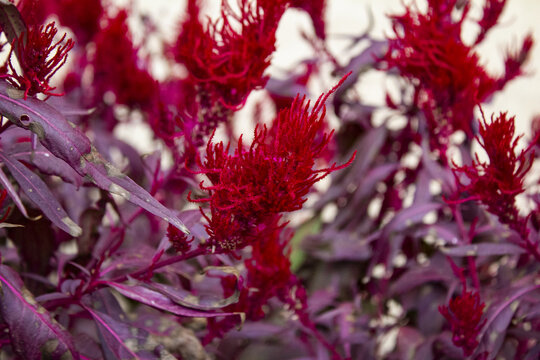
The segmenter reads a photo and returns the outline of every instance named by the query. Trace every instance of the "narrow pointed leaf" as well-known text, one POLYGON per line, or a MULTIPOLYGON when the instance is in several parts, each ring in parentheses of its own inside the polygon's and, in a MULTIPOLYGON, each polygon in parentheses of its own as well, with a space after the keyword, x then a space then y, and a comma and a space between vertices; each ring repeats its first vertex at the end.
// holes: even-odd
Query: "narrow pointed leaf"
POLYGON ((28 214, 16 190, 2 170, 0 168, 0 182, 6 190, 8 194, 19 210, 24 216, 28 218, 28 214))
POLYGON ((171 298, 162 293, 145 286, 139 285, 129 285, 112 282, 107 282, 107 285, 113 288, 123 295, 131 299, 139 302, 159 309, 168 311, 176 315, 190 317, 211 317, 233 315, 232 313, 225 313, 211 312, 189 308, 178 304, 172 301, 171 298))
POLYGON ((82 185, 83 179, 74 169, 61 159, 53 155, 47 150, 40 145, 36 150, 32 150, 29 143, 22 143, 16 145, 14 148, 10 149, 9 154, 12 157, 34 165, 43 174, 59 176, 63 181, 74 185, 78 188, 82 185))
POLYGON ((16 272, 4 265, 0 265, 0 318, 8 327, 13 349, 21 359, 79 359, 78 355, 75 351, 69 334, 51 316, 47 311, 36 302, 32 295, 23 285, 22 281, 16 272))
POLYGON ((145 351, 144 347, 148 334, 144 331, 112 317, 83 304, 83 307, 90 313, 96 324, 101 345, 105 359, 109 360, 118 359, 134 359, 138 360, 147 359, 157 359, 157 357, 153 356, 147 351, 145 351))
POLYGON ((6 117, 15 124, 36 134, 41 144, 55 156, 63 160, 68 164, 80 175, 85 177, 102 189, 122 196, 132 203, 163 219, 184 232, 189 233, 188 229, 178 218, 172 210, 168 209, 155 199, 145 190, 105 160, 92 146, 90 140, 58 111, 43 101, 32 98, 26 100, 10 97, 8 93, 10 88, 6 82, 0 80, 0 114, 6 117))
POLYGON ((440 249, 446 254, 452 256, 464 257, 465 256, 483 256, 506 255, 513 255, 525 253, 525 250, 519 246, 507 243, 481 243, 477 244, 465 245, 461 246, 444 248, 440 249))
POLYGON ((32 202, 43 211, 43 214, 57 226, 71 235, 75 237, 82 235, 82 229, 70 218, 57 200, 53 193, 49 190, 46 184, 35 174, 20 162, 0 152, 0 158, 8 168, 15 179, 19 184, 22 190, 32 202))

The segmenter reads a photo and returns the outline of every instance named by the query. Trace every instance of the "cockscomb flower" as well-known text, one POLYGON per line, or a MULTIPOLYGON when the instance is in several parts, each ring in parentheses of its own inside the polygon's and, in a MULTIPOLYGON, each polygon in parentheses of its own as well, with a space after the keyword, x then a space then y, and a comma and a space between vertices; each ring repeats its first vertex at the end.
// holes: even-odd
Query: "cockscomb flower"
POLYGON ((59 96, 63 94, 51 92, 56 89, 49 84, 51 78, 67 60, 68 53, 73 47, 73 41, 70 39, 66 40, 65 33, 59 40, 55 41, 55 37, 58 31, 53 21, 45 26, 31 26, 16 39, 12 41, 7 67, 9 73, 3 75, 9 83, 19 89, 24 91, 24 98, 41 93, 48 96, 59 96), (17 57, 20 70, 17 70, 13 63, 15 55, 17 57))
POLYGON ((152 106, 157 92, 157 84, 138 55, 138 49, 133 43, 127 23, 128 12, 124 9, 118 12, 116 16, 108 19, 105 27, 95 36, 95 52, 92 61, 95 91, 94 102, 98 103, 102 101, 103 95, 109 91, 115 95, 116 103, 134 107, 140 107, 152 106))
POLYGON ((187 7, 187 16, 182 24, 180 32, 172 51, 175 59, 186 67, 190 78, 194 80, 197 90, 200 122, 208 123, 206 127, 211 131, 221 122, 227 121, 231 111, 241 107, 252 90, 263 87, 268 79, 264 73, 270 62, 270 58, 275 49, 275 33, 280 19, 287 6, 287 1, 239 0, 239 13, 233 11, 226 0, 222 2, 220 18, 214 22, 209 22, 203 25, 199 18, 199 0, 189 0, 187 7))
POLYGON ((225 146, 222 142, 215 144, 209 138, 204 161, 198 160, 201 173, 206 175, 210 181, 211 185, 200 184, 200 188, 210 196, 196 201, 209 203, 211 212, 207 229, 209 236, 208 245, 217 251, 230 251, 244 247, 256 239, 259 232, 268 230, 268 223, 285 212, 291 212, 301 208, 312 186, 330 173, 348 166, 352 162, 354 154, 346 164, 338 166, 334 163, 330 167, 315 169, 317 162, 328 146, 332 133, 324 133, 325 101, 335 88, 331 92, 322 95, 310 110, 310 101, 297 97, 290 108, 280 112, 269 129, 264 126, 256 126, 253 143, 245 149, 241 137, 233 154, 228 153, 230 145, 225 146))
POLYGON ((319 38, 324 40, 326 37, 326 25, 324 17, 326 6, 326 0, 290 0, 291 7, 298 8, 303 10, 307 12, 310 17, 314 27, 315 33, 319 38))
POLYGON ((453 343, 458 347, 462 348, 464 355, 467 356, 471 355, 477 347, 479 343, 477 338, 482 328, 485 324, 486 320, 482 321, 483 312, 485 305, 481 300, 478 292, 467 291, 465 287, 463 293, 457 296, 451 300, 448 306, 440 306, 439 311, 449 323, 453 334, 452 339, 453 343))
POLYGON ((101 0, 53 0, 52 3, 52 7, 54 12, 58 17, 61 24, 68 27, 72 30, 76 37, 78 44, 83 45, 87 44, 99 31, 99 22, 104 12, 101 0))
MULTIPOLYGON (((473 135, 472 122, 474 106, 485 101, 495 92, 501 89, 510 80, 520 74, 520 68, 527 56, 532 45, 532 38, 528 38, 519 52, 519 56, 508 55, 506 71, 500 78, 489 75, 481 64, 473 46, 466 45, 462 39, 462 26, 467 17, 470 6, 469 2, 463 3, 456 0, 429 0, 426 13, 421 12, 414 4, 408 7, 403 15, 392 16, 395 37, 389 40, 389 47, 384 59, 389 68, 397 68, 403 77, 407 78, 415 88, 414 105, 424 111, 430 135, 432 148, 439 150, 444 160, 449 135, 458 130, 463 130, 471 139, 473 135), (455 13, 457 8, 462 14, 456 19, 455 13)), ((481 21, 481 28, 486 32, 495 24, 500 14, 498 2, 487 0, 489 4, 481 21)))
POLYGON ((488 211, 497 216, 502 223, 506 224, 520 235, 525 242, 528 238, 527 218, 520 216, 516 204, 516 196, 525 191, 524 180, 532 165, 534 155, 533 144, 529 145, 526 149, 518 151, 517 146, 521 136, 515 137, 515 117, 510 117, 505 113, 500 113, 496 118, 492 115, 490 123, 486 120, 482 112, 482 119, 480 123, 478 142, 487 154, 489 162, 484 162, 480 160, 477 153, 475 161, 471 166, 456 167, 453 171, 455 175, 464 174, 469 181, 466 185, 458 181, 461 192, 467 192, 470 196, 464 200, 477 200, 486 206, 488 211))
POLYGON ((496 25, 501 14, 506 4, 506 0, 486 0, 483 8, 483 12, 482 17, 478 23, 480 27, 480 31, 476 39, 475 44, 477 44, 483 41, 488 31, 496 25))

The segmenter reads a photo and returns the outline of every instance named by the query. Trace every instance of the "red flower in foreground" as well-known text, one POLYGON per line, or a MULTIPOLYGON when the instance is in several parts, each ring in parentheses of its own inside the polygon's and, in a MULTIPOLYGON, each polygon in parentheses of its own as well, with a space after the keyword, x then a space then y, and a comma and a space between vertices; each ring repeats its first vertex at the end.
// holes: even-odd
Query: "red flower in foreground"
POLYGON ((28 95, 32 96, 38 93, 42 93, 48 96, 58 96, 63 94, 60 94, 51 92, 56 88, 49 85, 49 80, 67 60, 68 53, 73 47, 73 41, 70 39, 66 40, 65 33, 57 42, 53 41, 57 33, 57 29, 53 21, 46 26, 33 26, 29 27, 28 31, 22 33, 18 38, 13 40, 8 62, 8 68, 10 73, 4 75, 12 85, 24 91, 24 98, 26 99, 28 95), (12 62, 14 53, 16 54, 21 71, 19 73, 14 67, 12 62))
POLYGON ((281 213, 294 211, 301 208, 312 185, 332 172, 348 166, 352 162, 354 155, 346 164, 338 166, 334 163, 330 167, 319 169, 314 168, 329 144, 332 133, 324 133, 325 101, 334 90, 321 96, 310 111, 310 102, 297 97, 290 108, 280 112, 270 129, 258 126, 255 130, 254 139, 248 149, 244 148, 241 137, 234 154, 229 154, 229 145, 225 146, 222 142, 214 144, 209 140, 204 162, 198 160, 201 174, 206 174, 212 185, 200 184, 201 189, 209 194, 208 198, 196 201, 209 202, 211 217, 205 216, 209 223, 207 230, 210 237, 207 244, 218 251, 230 251, 244 247, 265 232, 272 228, 271 224, 281 213))
POLYGON ((517 145, 521 136, 515 137, 515 117, 507 117, 507 113, 501 113, 496 118, 492 117, 488 124, 484 116, 480 125, 478 141, 487 154, 489 159, 488 163, 480 161, 477 154, 475 163, 471 166, 457 167, 454 171, 456 176, 462 172, 470 181, 468 185, 459 182, 461 190, 470 194, 469 198, 463 200, 479 200, 487 207, 488 211, 498 216, 500 221, 516 231, 525 241, 528 239, 527 218, 521 217, 515 203, 516 196, 525 191, 524 180, 532 165, 534 154, 533 144, 518 152, 517 145))
POLYGON ((465 356, 471 355, 477 347, 479 343, 477 339, 480 331, 485 324, 486 320, 482 321, 483 311, 485 304, 481 302, 479 294, 475 292, 468 291, 464 288, 464 292, 450 301, 449 306, 440 306, 439 311, 446 319, 449 323, 453 334, 452 339, 453 343, 462 349, 465 356))

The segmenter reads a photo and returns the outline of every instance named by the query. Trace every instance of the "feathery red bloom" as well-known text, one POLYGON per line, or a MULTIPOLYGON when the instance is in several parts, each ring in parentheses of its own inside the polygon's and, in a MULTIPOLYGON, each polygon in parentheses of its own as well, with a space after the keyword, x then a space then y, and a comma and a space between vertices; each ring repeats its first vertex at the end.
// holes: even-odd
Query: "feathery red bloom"
MULTIPOLYGON (((507 82, 521 73, 521 67, 529 52, 532 45, 532 38, 528 37, 517 54, 507 56, 505 74, 499 78, 489 75, 479 61, 479 57, 472 47, 462 41, 462 26, 469 12, 469 1, 464 5, 456 0, 429 0, 427 10, 424 14, 413 5, 406 8, 404 15, 392 16, 395 38, 389 40, 389 49, 384 58, 389 67, 396 67, 405 78, 409 79, 415 88, 414 104, 424 111, 431 136, 432 148, 439 149, 444 158, 448 136, 457 130, 462 130, 472 139, 473 133, 471 123, 473 119, 473 110, 476 105, 485 101, 495 92, 504 87, 507 82), (460 6, 461 16, 456 19, 455 10, 460 6)), ((504 5, 497 1, 488 0, 480 25, 485 34, 496 22, 504 5)))
POLYGON ((58 17, 61 24, 70 28, 74 33, 79 44, 83 45, 89 42, 99 30, 99 22, 104 12, 104 10, 100 0, 53 0, 53 10, 58 17))
POLYGON ((61 94, 51 92, 56 88, 49 85, 50 78, 67 62, 68 52, 73 48, 73 41, 70 39, 66 40, 65 33, 56 43, 54 40, 58 30, 53 21, 46 26, 31 26, 16 39, 13 40, 8 62, 8 66, 9 74, 3 74, 11 84, 24 92, 25 100, 28 95, 32 96, 38 93, 42 93, 48 96, 58 96, 63 94, 61 94), (21 71, 19 73, 12 64, 14 53, 17 57, 21 71))
POLYGON ((190 249, 190 245, 193 240, 193 235, 188 240, 188 236, 184 232, 173 226, 169 224, 167 231, 167 236, 170 242, 175 250, 180 253, 185 253, 190 249))
POLYGON ((508 117, 507 113, 501 113, 496 118, 492 115, 491 122, 487 122, 484 116, 480 124, 478 141, 487 154, 489 159, 488 163, 480 161, 476 154, 476 160, 472 166, 457 167, 454 171, 456 176, 462 172, 470 181, 467 186, 459 182, 461 190, 469 193, 470 197, 462 201, 472 199, 479 200, 487 207, 488 211, 498 216, 501 222, 508 225, 522 236, 523 240, 528 239, 527 219, 520 216, 515 203, 515 196, 525 191, 524 180, 532 165, 534 155, 532 143, 525 149, 518 152, 516 147, 521 136, 515 137, 515 117, 508 117))
POLYGON ((477 44, 483 41, 486 35, 490 29, 496 25, 501 14, 506 4, 506 0, 486 0, 483 9, 483 13, 482 17, 478 23, 480 27, 480 31, 475 42, 477 44))
POLYGON ((326 25, 324 17, 326 6, 326 0, 291 0, 290 2, 292 7, 299 8, 307 12, 311 19, 314 27, 315 33, 319 38, 324 40, 326 37, 326 25))
POLYGON ((467 291, 465 288, 462 294, 452 299, 448 306, 440 306, 439 311, 446 319, 449 323, 453 334, 452 339, 453 343, 462 349, 465 356, 471 355, 477 347, 479 343, 477 339, 480 331, 485 324, 486 320, 482 321, 483 311, 485 304, 481 302, 479 294, 476 292, 467 291))
POLYGON ((92 64, 94 72, 95 102, 100 102, 107 91, 111 91, 116 97, 116 103, 126 105, 130 107, 152 105, 157 92, 157 84, 141 61, 138 55, 138 50, 133 43, 127 23, 127 10, 121 10, 115 17, 107 19, 107 25, 95 36, 95 52, 92 64))
POLYGON ((334 163, 330 167, 319 169, 314 168, 329 144, 332 133, 324 133, 325 101, 334 90, 321 96, 310 111, 310 102, 297 97, 290 109, 283 110, 274 121, 270 129, 258 126, 255 130, 254 139, 248 149, 244 148, 241 137, 234 154, 229 154, 229 145, 225 146, 222 142, 214 144, 209 140, 204 162, 198 160, 201 173, 206 174, 212 185, 200 184, 201 189, 209 194, 208 198, 196 201, 210 203, 211 217, 207 217, 208 222, 207 231, 210 236, 208 245, 219 251, 228 251, 247 246, 259 232, 268 230, 268 221, 273 220, 282 213, 294 211, 301 208, 313 184, 332 172, 347 166, 352 162, 354 155, 346 164, 338 166, 334 163))
POLYGON ((227 121, 231 109, 236 109, 242 106, 251 91, 264 86, 267 80, 264 72, 270 63, 270 57, 275 49, 275 33, 280 19, 287 6, 287 1, 239 0, 239 13, 234 12, 227 1, 222 1, 221 16, 217 21, 202 25, 199 18, 199 1, 189 0, 187 7, 187 17, 184 21, 173 51, 176 61, 185 65, 190 77, 196 84, 198 99, 200 122, 206 122, 211 132, 220 122, 227 121))

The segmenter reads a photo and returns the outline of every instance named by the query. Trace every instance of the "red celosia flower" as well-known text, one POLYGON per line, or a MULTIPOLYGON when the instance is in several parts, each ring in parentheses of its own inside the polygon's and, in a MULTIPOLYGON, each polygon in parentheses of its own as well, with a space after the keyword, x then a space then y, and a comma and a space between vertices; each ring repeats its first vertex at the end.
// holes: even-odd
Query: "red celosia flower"
POLYGON ((8 68, 10 73, 4 75, 12 85, 24 91, 25 100, 28 95, 32 96, 38 93, 42 93, 48 96, 59 96, 60 94, 51 92, 56 88, 50 86, 49 82, 51 78, 66 61, 69 51, 73 46, 73 41, 70 39, 66 40, 66 34, 56 42, 53 41, 58 31, 53 21, 46 26, 33 26, 29 27, 28 31, 22 33, 18 38, 13 40, 8 62, 8 68), (12 63, 14 54, 16 54, 20 68, 20 74, 15 68, 12 63))
POLYGON ((471 199, 478 200, 488 207, 488 211, 498 216, 501 222, 507 224, 519 234, 526 242, 528 238, 527 219, 520 216, 515 203, 516 196, 524 191, 524 180, 532 165, 534 155, 532 145, 521 151, 517 152, 517 145, 521 136, 514 138, 515 130, 514 117, 508 117, 506 113, 501 113, 496 118, 492 117, 488 124, 484 116, 480 125, 478 141, 487 154, 489 159, 488 163, 480 161, 477 155, 475 163, 471 166, 465 166, 454 169, 456 175, 462 173, 471 181, 467 186, 459 182, 461 190, 469 193, 470 197, 462 201, 471 199))
POLYGON ((326 5, 326 0, 291 0, 290 3, 292 7, 298 8, 302 9, 307 12, 311 19, 315 30, 315 34, 321 39, 326 39, 326 26, 324 16, 326 5))
POLYGON ((53 0, 53 10, 58 17, 61 24, 70 28, 74 33, 79 44, 83 45, 89 42, 99 30, 99 21, 104 11, 100 0, 53 0))
POLYGON ((193 235, 189 240, 187 235, 182 231, 175 227, 169 224, 167 231, 167 236, 173 247, 177 252, 181 253, 185 253, 190 249, 190 245, 193 240, 193 235))
POLYGON ((48 17, 53 13, 54 1, 50 0, 21 0, 17 1, 13 0, 9 0, 15 3, 21 15, 27 26, 38 26, 44 24, 48 17))
MULTIPOLYGON (((427 11, 423 13, 412 5, 406 8, 405 14, 392 17, 395 39, 389 39, 389 49, 384 58, 389 67, 396 67, 415 87, 414 104, 424 111, 431 136, 431 147, 439 150, 444 159, 449 135, 456 130, 462 130, 472 138, 473 134, 471 126, 474 106, 484 101, 520 73, 519 69, 530 50, 532 39, 528 37, 517 56, 508 56, 506 63, 506 73, 500 78, 495 78, 487 74, 473 48, 462 41, 461 35, 462 25, 469 11, 469 1, 464 5, 456 0, 429 0, 427 11), (456 20, 454 12, 460 3, 462 8, 460 17, 456 20)), ((495 24, 500 14, 499 8, 502 4, 488 0, 487 8, 480 25, 485 32, 495 24)))
POLYGON ((271 128, 256 126, 254 139, 249 148, 245 150, 241 137, 234 154, 229 154, 229 145, 225 147, 222 142, 214 144, 209 139, 204 163, 199 160, 200 173, 206 174, 212 184, 208 187, 201 182, 200 188, 209 193, 209 198, 196 201, 210 203, 211 217, 207 217, 208 222, 207 231, 210 236, 207 244, 218 251, 228 251, 243 247, 255 239, 260 231, 265 231, 269 220, 273 219, 281 213, 294 211, 301 208, 313 184, 332 172, 348 166, 353 159, 341 166, 334 164, 327 168, 315 170, 316 162, 326 150, 332 134, 324 133, 325 102, 331 92, 319 98, 311 110, 309 101, 297 97, 290 109, 283 110, 274 121, 271 128))
POLYGON ((187 10, 187 17, 184 21, 179 35, 173 50, 175 59, 186 67, 190 76, 195 82, 197 87, 200 122, 206 122, 211 132, 219 123, 227 120, 231 109, 236 109, 242 106, 250 92, 265 85, 267 78, 264 73, 270 62, 270 57, 275 49, 275 34, 279 20, 286 8, 288 1, 239 0, 239 13, 235 13, 230 7, 227 1, 222 2, 220 20, 203 25, 199 19, 199 1, 189 0, 187 10))
POLYGON ((157 84, 145 67, 138 55, 138 49, 134 46, 126 20, 128 15, 127 10, 122 10, 113 18, 108 19, 107 25, 95 36, 95 54, 92 62, 94 73, 94 84, 96 88, 95 101, 100 102, 107 91, 111 91, 116 97, 116 103, 132 107, 153 105, 157 90, 157 84))
POLYGON ((497 24, 499 18, 506 4, 506 0, 486 0, 483 9, 483 13, 482 17, 478 23, 480 27, 480 31, 475 42, 477 44, 483 41, 488 31, 497 24))
POLYGON ((481 329, 487 320, 482 321, 483 311, 485 304, 481 302, 479 294, 475 292, 468 291, 464 289, 463 293, 450 301, 449 306, 440 306, 439 311, 446 319, 450 324, 453 335, 452 340, 454 344, 462 349, 465 356, 471 355, 479 344, 477 338, 481 329))

